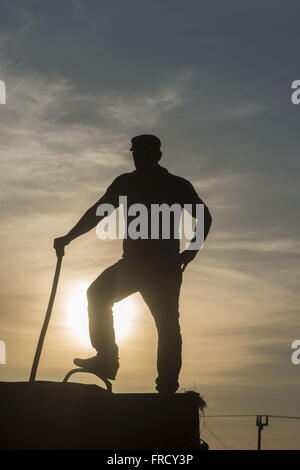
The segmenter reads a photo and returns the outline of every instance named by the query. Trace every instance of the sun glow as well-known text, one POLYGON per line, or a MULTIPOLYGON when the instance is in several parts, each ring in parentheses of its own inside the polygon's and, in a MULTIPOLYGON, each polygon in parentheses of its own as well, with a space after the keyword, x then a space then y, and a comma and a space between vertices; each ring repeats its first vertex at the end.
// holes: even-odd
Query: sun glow
MULTIPOLYGON (((67 301, 67 307, 68 317, 67 322, 68 326, 71 330, 73 335, 83 346, 90 347, 88 319, 87 300, 86 293, 89 283, 78 283, 71 291, 67 301)), ((113 308, 115 333, 117 342, 121 341, 129 336, 132 329, 132 324, 136 311, 136 306, 134 300, 130 297, 128 297, 115 304, 113 308)))

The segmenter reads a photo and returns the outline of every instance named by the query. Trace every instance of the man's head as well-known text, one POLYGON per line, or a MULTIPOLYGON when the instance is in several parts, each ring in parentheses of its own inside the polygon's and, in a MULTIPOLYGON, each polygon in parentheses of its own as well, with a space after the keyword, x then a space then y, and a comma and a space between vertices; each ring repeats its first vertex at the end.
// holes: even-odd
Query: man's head
POLYGON ((161 157, 162 153, 160 150, 161 142, 159 138, 153 135, 144 134, 142 135, 136 136, 131 139, 132 146, 131 146, 130 150, 132 153, 136 169, 146 170, 152 168, 157 164, 161 157))

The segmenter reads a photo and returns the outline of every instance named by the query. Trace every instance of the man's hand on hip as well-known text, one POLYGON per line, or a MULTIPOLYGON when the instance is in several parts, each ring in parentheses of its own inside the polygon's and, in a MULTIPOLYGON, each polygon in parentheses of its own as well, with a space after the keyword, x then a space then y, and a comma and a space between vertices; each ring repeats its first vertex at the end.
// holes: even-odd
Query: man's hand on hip
POLYGON ((181 270, 183 272, 188 264, 194 259, 198 252, 197 250, 186 250, 179 254, 179 258, 180 262, 181 270))

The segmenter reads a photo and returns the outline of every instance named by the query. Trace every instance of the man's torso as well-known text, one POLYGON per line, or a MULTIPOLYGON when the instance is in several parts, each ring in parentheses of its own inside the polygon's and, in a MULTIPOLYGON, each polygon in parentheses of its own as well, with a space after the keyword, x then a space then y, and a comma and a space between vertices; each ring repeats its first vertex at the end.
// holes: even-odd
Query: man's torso
POLYGON ((98 203, 108 202, 117 207, 119 203, 120 196, 126 196, 126 201, 127 207, 124 215, 126 223, 126 234, 123 241, 123 257, 169 258, 176 257, 180 249, 180 241, 178 236, 179 222, 173 211, 169 211, 170 217, 169 221, 170 227, 170 233, 168 238, 163 238, 161 218, 159 220, 159 232, 158 239, 151 238, 151 231, 154 223, 150 213, 154 210, 152 205, 161 205, 166 204, 169 208, 175 204, 182 208, 185 204, 194 204, 203 203, 192 186, 187 180, 169 173, 166 169, 158 165, 156 171, 150 174, 141 174, 137 171, 123 174, 114 180, 98 203), (136 215, 128 215, 129 209, 135 204, 142 204, 147 210, 148 215, 147 222, 147 229, 148 237, 133 239, 128 232, 131 223, 139 214, 138 210, 136 215))

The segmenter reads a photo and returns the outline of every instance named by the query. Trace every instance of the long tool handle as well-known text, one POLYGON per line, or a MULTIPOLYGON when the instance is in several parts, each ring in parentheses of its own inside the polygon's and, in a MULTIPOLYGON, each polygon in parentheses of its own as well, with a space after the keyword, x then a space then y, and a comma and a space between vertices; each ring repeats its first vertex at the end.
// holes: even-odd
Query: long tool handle
POLYGON ((47 329, 51 315, 59 278, 63 255, 64 257, 64 251, 58 251, 57 254, 57 261, 55 273, 48 305, 44 322, 40 335, 35 355, 30 375, 29 382, 35 382, 36 374, 42 349, 47 329))

